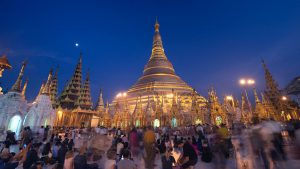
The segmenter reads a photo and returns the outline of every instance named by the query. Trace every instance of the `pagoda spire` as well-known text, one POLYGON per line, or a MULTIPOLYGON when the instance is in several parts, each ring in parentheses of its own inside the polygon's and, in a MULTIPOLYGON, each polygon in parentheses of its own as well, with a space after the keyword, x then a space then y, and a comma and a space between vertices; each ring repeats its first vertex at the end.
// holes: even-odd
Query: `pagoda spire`
POLYGON ((225 112, 224 112, 217 96, 216 91, 214 88, 211 88, 208 92, 208 105, 210 110, 211 122, 216 125, 226 124, 227 120, 227 118, 225 112))
POLYGON ((261 103, 259 98, 257 92, 256 88, 253 89, 255 100, 256 105, 257 103, 261 103))
POLYGON ((263 68, 264 70, 266 87, 265 94, 270 101, 271 103, 278 112, 280 112, 282 108, 281 103, 281 94, 278 85, 271 74, 264 61, 263 59, 262 61, 263 68))
POLYGON ((105 108, 104 105, 103 97, 102 90, 101 88, 100 91, 100 92, 97 104, 96 109, 96 111, 103 112, 105 108))
POLYGON ((37 96, 36 98, 37 100, 38 96, 40 96, 41 95, 43 91, 45 86, 45 82, 43 81, 37 96))
POLYGON ((250 111, 248 102, 245 95, 245 92, 242 92, 241 106, 242 116, 242 122, 246 123, 250 123, 250 111))
POLYGON ((26 88, 27 90, 28 79, 26 79, 26 80, 23 87, 22 91, 22 95, 25 99, 26 88))
POLYGON ((80 53, 80 55, 79 60, 77 64, 73 75, 63 90, 63 91, 59 99, 59 106, 60 106, 65 109, 72 109, 75 107, 75 103, 78 99, 80 95, 82 78, 82 53, 80 53))
POLYGON ((155 32, 159 32, 159 26, 160 26, 158 22, 157 18, 156 16, 155 28, 155 32))
POLYGON ((49 95, 50 93, 50 86, 51 88, 50 84, 51 86, 52 75, 53 69, 50 69, 47 80, 43 89, 42 93, 41 94, 45 95, 49 95))
POLYGON ((154 58, 158 58, 167 59, 166 54, 165 56, 163 45, 161 36, 159 32, 160 25, 159 24, 156 18, 156 22, 154 26, 155 27, 155 31, 153 39, 152 52, 150 59, 150 60, 154 58))
POLYGON ((58 72, 59 68, 58 66, 53 77, 52 78, 50 86, 50 99, 52 103, 52 106, 55 107, 56 107, 57 95, 58 87, 57 83, 58 85, 58 72))
POLYGON ((172 64, 168 59, 164 51, 163 43, 161 37, 159 28, 160 28, 158 21, 155 22, 154 29, 154 33, 153 38, 152 49, 150 57, 147 63, 144 67, 143 74, 137 81, 128 91, 128 95, 132 95, 135 97, 141 93, 150 92, 156 92, 161 93, 162 90, 167 90, 169 93, 173 88, 175 92, 181 91, 179 93, 183 92, 191 93, 193 89, 178 76, 175 72, 174 68, 172 64))
POLYGON ((80 106, 80 108, 90 110, 88 109, 92 109, 92 101, 91 97, 90 82, 90 77, 89 72, 88 72, 84 83, 82 87, 81 86, 80 95, 78 99, 78 102, 75 104, 78 106, 80 106))
POLYGON ((12 87, 10 91, 15 92, 21 92, 22 78, 24 74, 24 70, 26 66, 26 65, 27 64, 25 60, 23 63, 17 79, 13 86, 12 87))
POLYGON ((258 96, 256 88, 253 89, 255 100, 255 104, 256 102, 255 107, 255 115, 261 119, 263 119, 268 118, 268 117, 263 105, 258 96))

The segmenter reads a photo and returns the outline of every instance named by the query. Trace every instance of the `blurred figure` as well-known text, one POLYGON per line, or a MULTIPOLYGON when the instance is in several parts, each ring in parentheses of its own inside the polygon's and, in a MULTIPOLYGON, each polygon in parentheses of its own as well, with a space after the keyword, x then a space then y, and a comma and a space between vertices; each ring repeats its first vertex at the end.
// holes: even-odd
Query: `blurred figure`
POLYGON ((130 151, 128 150, 124 150, 122 158, 117 164, 117 168, 120 169, 135 169, 137 168, 132 159, 131 160, 130 151))
POLYGON ((138 137, 137 130, 134 128, 133 128, 130 133, 129 135, 129 139, 130 147, 133 157, 137 157, 139 145, 138 141, 138 137))
POLYGON ((155 143, 155 133, 153 131, 151 126, 149 126, 144 134, 144 145, 146 153, 145 162, 145 168, 148 169, 153 169, 154 167, 155 151, 154 145, 155 143))
POLYGON ((107 160, 105 160, 104 167, 104 169, 115 169, 116 167, 116 160, 117 156, 116 155, 116 149, 113 144, 106 153, 107 157, 107 160))
POLYGON ((74 156, 73 151, 68 151, 66 154, 64 164, 64 169, 74 169, 74 156))
POLYGON ((86 147, 84 146, 82 146, 80 150, 78 155, 75 156, 74 161, 74 169, 88 169, 87 158, 85 154, 86 154, 86 147))
POLYGON ((36 164, 39 160, 38 154, 39 144, 35 143, 35 145, 34 143, 31 149, 30 149, 26 155, 26 158, 23 164, 23 169, 30 169, 30 167, 34 164, 36 164))
POLYGON ((164 155, 161 156, 162 165, 162 169, 173 169, 174 166, 175 168, 175 163, 176 163, 175 159, 172 155, 172 153, 173 149, 169 148, 168 150, 165 150, 164 155))
POLYGON ((216 168, 221 169, 226 168, 226 158, 230 157, 229 156, 229 134, 228 130, 225 125, 226 124, 221 124, 221 126, 217 129, 216 130, 214 149, 216 160, 216 168))
POLYGON ((178 145, 180 147, 182 147, 183 153, 181 156, 180 160, 179 158, 179 163, 183 169, 187 169, 196 165, 198 161, 198 157, 194 148, 189 142, 190 141, 185 141, 184 143, 180 141, 178 145))

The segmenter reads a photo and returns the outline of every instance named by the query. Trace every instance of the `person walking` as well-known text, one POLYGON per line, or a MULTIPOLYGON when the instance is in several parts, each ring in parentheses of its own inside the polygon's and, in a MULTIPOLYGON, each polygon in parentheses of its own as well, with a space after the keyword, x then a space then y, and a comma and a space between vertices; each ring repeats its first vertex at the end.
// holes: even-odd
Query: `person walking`
POLYGON ((151 126, 149 126, 144 134, 144 145, 146 153, 145 162, 145 168, 148 169, 153 169, 154 167, 155 151, 154 145, 155 143, 155 133, 153 131, 151 126))

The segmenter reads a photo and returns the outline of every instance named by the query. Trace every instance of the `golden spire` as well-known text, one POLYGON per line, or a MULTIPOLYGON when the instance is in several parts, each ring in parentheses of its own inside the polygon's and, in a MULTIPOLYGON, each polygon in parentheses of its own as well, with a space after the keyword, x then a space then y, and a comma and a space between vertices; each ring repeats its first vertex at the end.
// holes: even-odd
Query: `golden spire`
POLYGON ((258 96, 256 88, 253 89, 256 105, 258 103, 260 103, 260 100, 258 96))
POLYGON ((150 58, 149 58, 148 62, 144 67, 143 75, 139 78, 137 82, 128 90, 128 94, 135 97, 139 95, 139 93, 151 92, 156 91, 166 90, 169 92, 172 88, 177 92, 183 92, 190 93, 193 89, 184 82, 180 77, 176 75, 174 68, 172 64, 168 59, 164 51, 162 40, 161 36, 159 32, 159 25, 156 20, 155 27, 155 31, 153 37, 152 49, 150 58))
POLYGON ((52 78, 52 71, 54 70, 50 69, 48 77, 45 85, 43 90, 41 94, 48 95, 50 94, 50 89, 51 85, 50 87, 52 78))
POLYGON ((38 94, 37 97, 42 94, 43 91, 45 86, 45 82, 43 81, 38 94))
POLYGON ((159 26, 160 26, 158 22, 157 18, 156 16, 155 28, 155 32, 159 32, 159 26))
POLYGON ((167 60, 167 58, 164 52, 164 50, 162 42, 161 36, 159 32, 159 28, 160 26, 157 20, 156 21, 156 22, 154 26, 155 27, 155 31, 153 39, 152 53, 150 59, 150 60, 154 58, 162 58, 167 60))
POLYGON ((28 79, 26 79, 26 80, 23 87, 22 92, 22 96, 25 97, 26 89, 27 89, 28 79))
POLYGON ((105 107, 103 99, 102 89, 100 89, 100 92, 97 104, 96 109, 96 110, 101 112, 104 111, 105 108, 104 105, 105 107))
POLYGON ((24 72, 25 67, 26 65, 26 61, 23 62, 23 63, 17 79, 13 86, 12 87, 10 91, 15 92, 21 92, 22 79, 24 72))

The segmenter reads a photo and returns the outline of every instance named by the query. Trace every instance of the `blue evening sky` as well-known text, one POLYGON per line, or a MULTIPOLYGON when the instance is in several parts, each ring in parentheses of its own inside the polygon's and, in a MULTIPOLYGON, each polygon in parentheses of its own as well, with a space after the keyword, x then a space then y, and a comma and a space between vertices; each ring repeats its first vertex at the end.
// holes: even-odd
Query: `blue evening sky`
POLYGON ((81 49, 83 53, 83 68, 84 76, 90 68, 93 101, 97 99, 100 88, 103 89, 105 99, 111 101, 118 92, 127 90, 141 76, 143 68, 149 58, 151 52, 154 20, 157 16, 160 24, 160 30, 167 56, 173 64, 178 75, 201 94, 206 96, 208 88, 212 86, 216 88, 219 97, 229 94, 240 96, 241 88, 238 84, 238 80, 242 77, 250 77, 256 79, 256 86, 260 91, 264 89, 264 76, 260 58, 264 58, 272 74, 281 87, 285 87, 290 80, 299 75, 300 71, 300 1, 281 1, 274 0, 270 1, 214 0, 199 1, 185 0, 136 0, 70 1, 18 0, 0 0, 0 55, 8 49, 8 58, 14 69, 5 72, 0 81, 4 89, 9 89, 14 82, 16 78, 23 60, 28 59, 28 65, 25 71, 25 78, 29 79, 27 98, 32 101, 37 94, 42 81, 46 79, 50 68, 60 65, 59 76, 59 91, 61 91, 65 83, 72 76, 81 49), (75 42, 79 43, 79 48, 74 47, 75 42))

